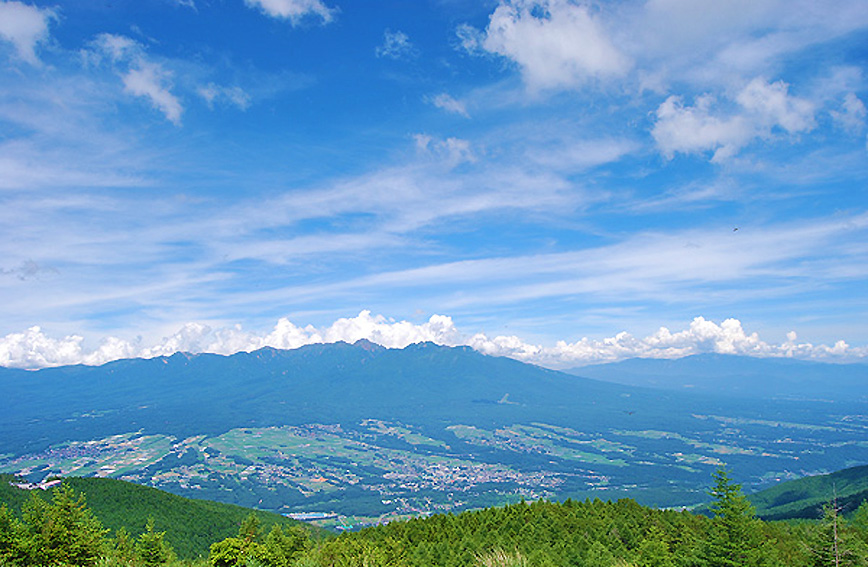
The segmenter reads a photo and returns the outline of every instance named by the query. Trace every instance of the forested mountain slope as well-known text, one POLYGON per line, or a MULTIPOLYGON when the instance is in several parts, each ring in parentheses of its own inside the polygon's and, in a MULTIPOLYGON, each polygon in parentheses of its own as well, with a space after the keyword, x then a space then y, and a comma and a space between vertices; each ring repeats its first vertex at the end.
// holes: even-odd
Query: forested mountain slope
POLYGON ((835 499, 841 513, 846 515, 856 510, 868 497, 868 466, 858 466, 828 474, 811 476, 786 482, 747 496, 755 507, 759 516, 765 519, 772 520, 804 518, 809 519, 822 518, 824 505, 835 499))
MULTIPOLYGON (((68 478, 63 480, 77 493, 85 494, 87 506, 101 522, 114 535, 123 527, 135 538, 145 531, 146 523, 152 518, 155 531, 166 531, 166 539, 181 558, 191 558, 208 555, 209 546, 214 542, 236 534, 240 525, 252 513, 266 530, 275 525, 285 527, 300 526, 298 522, 277 514, 212 501, 185 498, 157 489, 118 480, 101 478, 68 478)), ((52 496, 52 491, 34 490, 24 490, 13 486, 14 477, 0 474, 0 503, 7 505, 15 514, 20 514, 26 503, 33 495, 49 501, 52 496)), ((322 532, 316 528, 310 527, 316 535, 322 532)))

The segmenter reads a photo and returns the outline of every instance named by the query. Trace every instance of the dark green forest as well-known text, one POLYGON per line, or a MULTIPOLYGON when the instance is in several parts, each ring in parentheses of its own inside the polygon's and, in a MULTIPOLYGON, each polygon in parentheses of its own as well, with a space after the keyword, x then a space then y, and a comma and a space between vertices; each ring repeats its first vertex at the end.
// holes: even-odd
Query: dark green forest
POLYGON ((226 537, 214 538, 198 556, 190 556, 192 532, 215 533, 209 523, 218 521, 191 509, 186 515, 163 515, 157 510, 142 523, 141 510, 119 504, 110 528, 88 507, 87 496, 66 480, 50 492, 32 491, 24 501, 5 501, 0 508, 0 565, 7 566, 217 566, 221 567, 430 566, 574 566, 603 567, 868 566, 868 501, 845 517, 834 499, 825 504, 822 519, 770 522, 757 519, 754 508, 724 470, 716 472, 709 493, 712 498, 710 517, 685 511, 651 509, 628 499, 521 503, 458 514, 435 515, 332 536, 295 523, 277 522, 269 515, 250 513, 241 518, 229 514, 233 532, 226 537))

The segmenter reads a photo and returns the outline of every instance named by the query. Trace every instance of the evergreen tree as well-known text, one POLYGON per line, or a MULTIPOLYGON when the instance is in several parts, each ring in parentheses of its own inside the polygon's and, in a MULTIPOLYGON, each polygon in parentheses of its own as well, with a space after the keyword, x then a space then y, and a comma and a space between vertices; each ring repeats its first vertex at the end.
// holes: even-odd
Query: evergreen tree
POLYGON ((55 489, 50 503, 33 494, 24 507, 24 518, 28 531, 28 554, 30 564, 47 565, 90 566, 94 564, 106 548, 105 536, 107 531, 86 506, 84 494, 77 495, 67 483, 63 483, 55 489))
POLYGON ((835 498, 831 502, 823 507, 823 520, 813 531, 809 546, 811 556, 810 567, 854 567, 866 565, 865 546, 860 540, 854 537, 853 531, 841 515, 835 498))
POLYGON ((154 532, 154 518, 149 518, 146 527, 146 531, 139 536, 135 544, 136 554, 142 565, 146 567, 152 567, 165 564, 174 560, 175 556, 174 550, 165 540, 165 532, 154 532))
POLYGON ((670 554, 666 539, 666 534, 656 525, 652 524, 645 537, 637 547, 635 565, 638 567, 674 567, 674 563, 670 554))
POLYGON ((854 513, 852 515, 850 519, 851 526, 854 528, 855 534, 863 543, 868 544, 868 500, 864 500, 854 513))
POLYGON ((138 559, 135 546, 135 540, 123 526, 117 532, 114 538, 114 545, 110 556, 118 563, 126 565, 133 565, 138 559))
POLYGON ((757 567, 768 563, 770 551, 763 538, 760 521, 755 518, 754 508, 742 493, 741 486, 731 480, 726 470, 720 469, 714 473, 715 484, 710 493, 714 500, 710 507, 714 513, 714 517, 709 535, 704 548, 705 563, 710 567, 757 567))
POLYGON ((15 517, 4 503, 0 508, 0 565, 11 567, 24 564, 27 557, 27 543, 26 545, 27 534, 25 526, 15 517))

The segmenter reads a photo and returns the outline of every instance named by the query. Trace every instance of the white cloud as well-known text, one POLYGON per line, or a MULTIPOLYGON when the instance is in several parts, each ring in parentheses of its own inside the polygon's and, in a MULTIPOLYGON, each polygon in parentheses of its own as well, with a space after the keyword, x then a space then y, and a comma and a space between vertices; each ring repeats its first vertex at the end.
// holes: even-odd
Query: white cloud
POLYGON ((104 340, 99 348, 90 352, 84 352, 82 348, 83 336, 70 335, 60 339, 51 338, 44 334, 39 326, 34 326, 21 333, 12 333, 0 339, 0 366, 34 369, 46 367, 77 364, 98 365, 118 359, 140 356, 128 342, 111 337, 104 340))
POLYGON ((637 357, 670 359, 701 353, 717 353, 764 357, 783 357, 835 361, 851 361, 868 357, 868 347, 853 347, 841 340, 830 346, 798 341, 795 331, 788 332, 786 341, 776 344, 763 341, 756 332, 747 333, 738 319, 727 319, 719 324, 698 316, 685 329, 674 332, 664 327, 644 338, 637 338, 626 332, 602 339, 585 338, 572 343, 561 341, 549 347, 528 343, 516 336, 498 336, 490 338, 483 333, 467 336, 458 329, 450 317, 435 314, 422 324, 394 320, 362 310, 357 317, 339 319, 327 327, 299 326, 282 317, 268 334, 245 333, 239 326, 214 330, 201 323, 187 323, 176 333, 148 348, 113 337, 105 338, 97 349, 87 352, 82 348, 83 338, 74 334, 55 340, 36 327, 0 338, 0 366, 32 369, 71 364, 97 365, 121 358, 167 356, 178 352, 228 354, 253 351, 265 347, 293 349, 312 344, 332 343, 342 341, 351 343, 364 339, 388 348, 403 348, 413 343, 430 342, 447 346, 469 346, 484 354, 507 357, 552 368, 565 368, 637 357))
POLYGON ((0 37, 14 46, 19 57, 30 64, 37 65, 39 61, 36 54, 36 45, 48 39, 49 35, 48 25, 50 20, 56 17, 54 11, 47 9, 42 9, 16 1, 2 1, 0 5, 0 37))
POLYGON ((724 116, 715 113, 716 98, 708 94, 697 97, 693 106, 685 106, 681 97, 671 96, 659 106, 656 112, 657 120, 652 130, 652 134, 658 147, 666 157, 671 158, 677 153, 700 153, 714 151, 712 161, 721 162, 731 157, 756 138, 768 138, 779 128, 791 135, 809 131, 815 127, 814 113, 815 107, 811 102, 788 94, 788 85, 781 81, 769 83, 760 78, 755 78, 740 91, 735 98, 738 107, 737 111, 724 116))
POLYGON ((333 20, 335 10, 328 7, 320 0, 245 0, 246 4, 251 7, 259 8, 263 13, 271 17, 289 20, 293 26, 298 25, 306 16, 312 16, 321 19, 323 23, 329 23, 333 20))
POLYGON ((557 143, 541 144, 536 144, 527 152, 527 156, 533 163, 559 171, 579 171, 618 161, 624 156, 636 151, 639 147, 637 143, 629 140, 621 140, 604 138, 579 140, 559 139, 557 143))
POLYGON ((396 60, 405 59, 409 59, 417 56, 418 54, 416 49, 406 34, 400 31, 393 32, 387 29, 384 33, 383 43, 374 50, 377 57, 384 57, 396 60))
POLYGON ((222 104, 232 104, 242 110, 249 108, 251 100, 251 96, 241 88, 237 86, 227 87, 210 83, 197 89, 198 94, 205 100, 209 107, 213 109, 215 103, 222 104))
POLYGON ((176 125, 180 125, 183 108, 179 99, 171 92, 172 86, 171 81, 172 73, 160 64, 148 58, 142 45, 128 37, 111 34, 99 34, 91 44, 94 50, 84 53, 86 62, 95 61, 97 64, 102 56, 107 56, 123 82, 125 92, 149 100, 152 106, 162 112, 166 119, 176 125))
POLYGON ((465 104, 446 93, 442 93, 430 98, 431 103, 436 107, 451 113, 458 114, 466 118, 470 117, 465 104))
POLYGON ((143 57, 143 50, 140 44, 129 37, 112 34, 104 33, 98 35, 90 44, 96 49, 92 52, 84 52, 85 57, 96 56, 98 61, 100 55, 108 56, 113 63, 115 63, 143 57))
POLYGON ((144 97, 150 100, 152 105, 163 113, 167 119, 175 125, 179 125, 183 109, 178 98, 170 92, 170 73, 157 64, 142 61, 137 68, 132 68, 121 77, 126 91, 136 96, 144 97))
POLYGON ((810 101, 788 95, 789 86, 782 81, 769 83, 759 78, 755 78, 737 95, 736 100, 755 121, 760 132, 764 131, 772 127, 779 126, 791 134, 810 131, 815 127, 814 114, 814 106, 810 101))
POLYGON ((867 113, 865 104, 852 92, 846 95, 840 109, 831 111, 830 113, 834 120, 847 130, 851 132, 860 132, 864 127, 867 113))
POLYGON ((468 140, 451 137, 444 139, 438 139, 426 134, 415 134, 413 137, 418 151, 423 154, 432 156, 452 167, 464 162, 475 162, 477 158, 474 153, 468 140))
POLYGON ((841 341, 836 342, 833 346, 796 343, 796 333, 791 331, 784 343, 776 344, 763 341, 756 332, 747 334, 738 319, 727 319, 718 324, 697 316, 686 329, 675 332, 663 327, 653 334, 643 338, 637 338, 626 332, 602 339, 583 338, 573 343, 558 341, 554 347, 545 347, 526 343, 514 336, 501 336, 490 338, 481 333, 470 338, 469 345, 480 352, 497 356, 503 356, 554 368, 566 368, 590 364, 612 362, 632 358, 653 358, 670 359, 703 353, 715 353, 763 357, 789 357, 818 360, 851 360, 865 358, 868 354, 868 347, 854 348, 841 341))
MULTIPOLYGON (((568 0, 503 0, 490 17, 490 21, 479 44, 485 51, 505 57, 518 65, 527 86, 532 90, 537 90, 580 87, 590 79, 622 75, 630 68, 630 60, 613 43, 599 18, 591 14, 587 7, 568 0)), ((474 49, 475 42, 465 28, 459 28, 465 49, 474 49)))
POLYGON ((685 106, 681 97, 672 95, 661 104, 656 111, 657 120, 652 131, 652 135, 658 147, 667 158, 673 158, 675 153, 698 153, 714 150, 713 161, 721 161, 733 155, 753 137, 753 130, 745 117, 735 116, 724 118, 713 116, 711 112, 715 99, 710 95, 704 95, 696 98, 694 106, 685 106))
POLYGON ((584 0, 499 0, 484 31, 465 24, 458 25, 455 30, 458 48, 475 55, 492 54, 504 57, 516 64, 530 89, 574 89, 596 78, 624 79, 620 84, 630 90, 667 92, 675 85, 713 92, 734 87, 749 77, 780 72, 782 65, 794 58, 804 59, 805 50, 843 38, 868 25, 868 13, 862 0, 838 0, 832 10, 813 0, 735 0, 724 2, 709 0, 648 0, 603 3, 584 0))
POLYGON ((461 24, 456 27, 455 32, 458 43, 457 48, 471 54, 479 54, 483 52, 482 47, 482 43, 484 40, 484 33, 473 27, 467 24, 461 24))

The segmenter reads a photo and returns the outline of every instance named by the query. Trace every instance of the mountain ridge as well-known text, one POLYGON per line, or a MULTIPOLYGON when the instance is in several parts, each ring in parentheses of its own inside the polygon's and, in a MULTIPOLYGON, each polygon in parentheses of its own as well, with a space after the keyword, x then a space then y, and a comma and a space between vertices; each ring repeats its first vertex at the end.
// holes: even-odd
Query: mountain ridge
POLYGON ((774 357, 763 358, 719 353, 705 353, 674 359, 633 358, 617 362, 566 369, 567 373, 626 385, 675 390, 691 389, 698 392, 754 398, 827 399, 868 401, 868 364, 860 363, 843 364, 774 357))
POLYGON ((825 403, 722 396, 712 392, 680 391, 623 385, 573 375, 459 347, 422 343, 395 350, 361 342, 308 345, 291 351, 269 348, 231 355, 196 354, 116 361, 97 367, 74 366, 28 372, 0 369, 0 386, 8 403, 0 418, 0 469, 33 476, 76 470, 112 475, 248 505, 264 501, 270 509, 324 511, 358 501, 357 508, 383 514, 386 501, 399 511, 419 508, 421 501, 455 510, 519 498, 608 496, 645 493, 638 498, 652 505, 693 505, 705 497, 703 488, 715 467, 726 465, 737 469, 737 479, 756 479, 763 486, 785 479, 868 462, 864 440, 868 425, 849 416, 865 414, 865 404, 848 400, 825 403))

